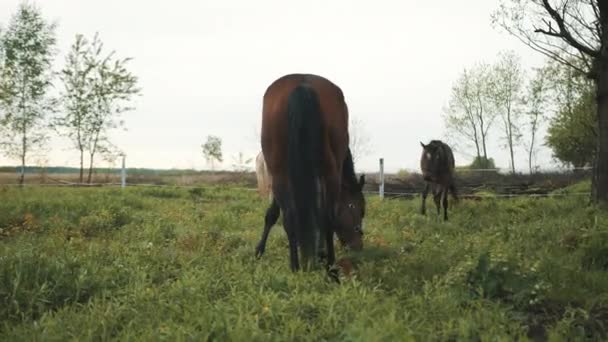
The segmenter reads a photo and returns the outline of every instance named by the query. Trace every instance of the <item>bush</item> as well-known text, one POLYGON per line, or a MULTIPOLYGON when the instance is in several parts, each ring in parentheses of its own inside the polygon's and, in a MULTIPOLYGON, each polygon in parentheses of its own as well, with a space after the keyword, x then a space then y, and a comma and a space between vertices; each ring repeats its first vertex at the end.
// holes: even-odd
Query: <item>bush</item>
POLYGON ((495 163, 493 159, 493 158, 476 157, 473 161, 469 166, 470 169, 495 169, 495 163))

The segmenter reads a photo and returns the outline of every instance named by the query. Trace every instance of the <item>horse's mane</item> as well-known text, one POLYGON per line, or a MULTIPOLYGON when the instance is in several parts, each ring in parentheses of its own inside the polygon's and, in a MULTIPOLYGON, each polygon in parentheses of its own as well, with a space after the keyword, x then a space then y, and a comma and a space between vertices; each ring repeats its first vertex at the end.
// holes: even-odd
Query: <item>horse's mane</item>
POLYGON ((346 158, 344 160, 343 165, 343 169, 342 174, 343 178, 349 186, 353 186, 357 184, 358 184, 358 182, 357 177, 355 173, 354 164, 351 151, 349 147, 347 150, 346 158))

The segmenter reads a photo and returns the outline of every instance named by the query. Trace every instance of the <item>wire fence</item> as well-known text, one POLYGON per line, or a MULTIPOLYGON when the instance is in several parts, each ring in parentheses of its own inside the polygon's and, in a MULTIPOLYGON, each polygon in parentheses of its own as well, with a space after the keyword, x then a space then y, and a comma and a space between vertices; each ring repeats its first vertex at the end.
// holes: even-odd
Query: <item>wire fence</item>
MULTIPOLYGON (((472 199, 529 197, 530 198, 551 197, 590 196, 590 192, 580 191, 555 191, 586 179, 590 179, 591 167, 580 167, 578 168, 551 168, 541 169, 533 173, 516 173, 506 172, 502 169, 457 169, 455 173, 459 197, 472 199)), ((164 184, 150 175, 142 175, 135 172, 129 175, 123 162, 123 168, 114 170, 110 173, 105 174, 106 178, 105 182, 82 183, 53 177, 45 174, 43 182, 22 184, 26 187, 147 187, 194 188, 210 184, 228 184, 223 181, 211 181, 195 182, 191 184, 164 184)), ((367 183, 364 189, 364 194, 392 198, 412 198, 420 196, 425 184, 417 169, 405 169, 405 173, 384 173, 384 159, 380 159, 379 172, 366 172, 367 183)), ((245 182, 229 182, 233 188, 245 191, 257 191, 255 173, 235 173, 240 178, 245 182)), ((22 186, 16 183, 15 182, 0 184, 0 186, 22 186)), ((171 176, 176 180, 187 175, 171 176)))

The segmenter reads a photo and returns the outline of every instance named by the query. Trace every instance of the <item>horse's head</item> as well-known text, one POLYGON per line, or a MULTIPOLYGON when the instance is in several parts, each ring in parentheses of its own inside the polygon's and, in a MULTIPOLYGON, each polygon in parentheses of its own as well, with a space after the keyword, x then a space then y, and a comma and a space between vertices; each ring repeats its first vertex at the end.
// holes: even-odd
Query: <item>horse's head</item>
POLYGON ((355 250, 361 250, 363 247, 363 219, 365 215, 365 199, 362 190, 365 183, 365 176, 362 174, 357 182, 356 178, 352 180, 352 184, 344 184, 342 188, 341 199, 338 205, 338 209, 336 227, 336 232, 341 244, 355 250))
POLYGON ((420 141, 423 150, 422 153, 420 163, 423 179, 426 181, 436 181, 439 174, 442 173, 441 166, 442 154, 441 143, 437 141, 432 141, 426 145, 420 141))

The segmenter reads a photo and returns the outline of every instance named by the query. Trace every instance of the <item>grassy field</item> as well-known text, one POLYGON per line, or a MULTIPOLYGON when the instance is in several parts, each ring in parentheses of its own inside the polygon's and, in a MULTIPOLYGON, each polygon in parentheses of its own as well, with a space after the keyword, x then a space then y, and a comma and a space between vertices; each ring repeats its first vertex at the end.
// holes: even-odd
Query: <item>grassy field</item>
POLYGON ((339 249, 338 257, 352 260, 356 269, 338 285, 328 280, 323 271, 295 274, 289 271, 287 241, 280 225, 272 232, 265 257, 256 261, 253 250, 260 235, 266 203, 253 192, 223 186, 194 188, 50 188, 0 188, 0 340, 166 340, 310 341, 329 340, 358 341, 433 340, 553 340, 606 339, 608 326, 608 214, 589 206, 579 197, 532 199, 489 199, 456 203, 448 224, 418 213, 419 200, 384 200, 369 196, 365 230, 365 251, 355 254, 339 249))

